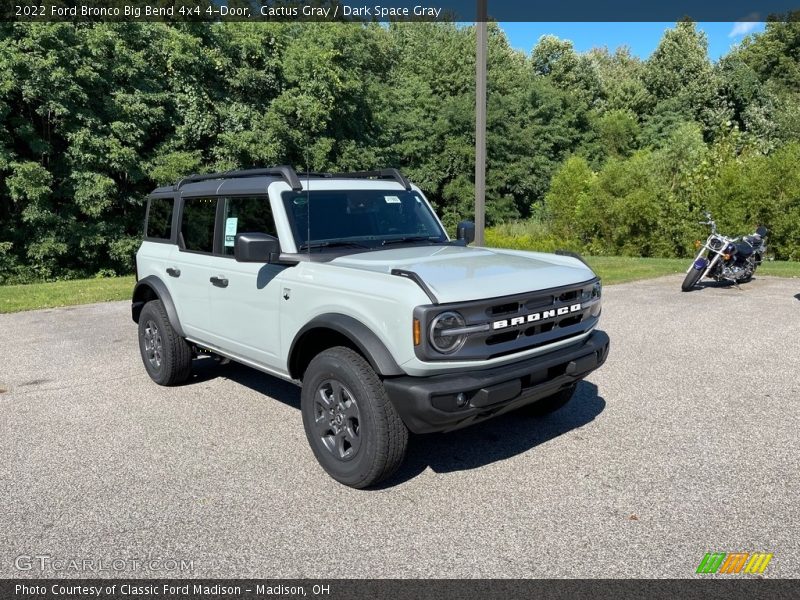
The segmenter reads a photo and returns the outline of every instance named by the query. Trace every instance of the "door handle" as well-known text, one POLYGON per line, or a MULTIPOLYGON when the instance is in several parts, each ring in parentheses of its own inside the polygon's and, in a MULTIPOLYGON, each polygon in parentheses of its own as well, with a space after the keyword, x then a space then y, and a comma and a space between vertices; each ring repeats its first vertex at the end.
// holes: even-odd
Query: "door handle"
POLYGON ((172 277, 180 277, 181 271, 178 269, 172 267, 168 267, 166 270, 167 274, 172 277))
POLYGON ((209 281, 215 286, 224 288, 228 286, 228 279, 223 276, 212 276, 209 281))

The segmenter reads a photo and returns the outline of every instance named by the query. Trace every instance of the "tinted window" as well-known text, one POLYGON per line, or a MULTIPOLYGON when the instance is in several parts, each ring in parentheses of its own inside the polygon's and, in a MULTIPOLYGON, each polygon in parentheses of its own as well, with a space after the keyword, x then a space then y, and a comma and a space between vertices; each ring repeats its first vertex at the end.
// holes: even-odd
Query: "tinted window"
POLYGON ((145 237, 169 240, 171 237, 171 230, 173 207, 173 200, 166 198, 153 198, 149 200, 148 218, 146 228, 145 237))
POLYGON ((299 246, 308 241, 317 242, 339 240, 352 240, 368 246, 379 246, 392 239, 415 237, 443 242, 446 238, 434 215, 419 195, 415 192, 389 190, 348 190, 340 191, 285 192, 282 196, 299 246))
POLYGON ((274 222, 268 197, 239 197, 223 198, 224 208, 223 222, 224 226, 223 243, 223 254, 233 256, 235 236, 238 233, 266 233, 277 237, 276 228, 274 222))
POLYGON ((181 231, 183 246, 186 250, 209 253, 213 251, 214 229, 216 209, 216 198, 187 198, 184 203, 181 226, 181 231))

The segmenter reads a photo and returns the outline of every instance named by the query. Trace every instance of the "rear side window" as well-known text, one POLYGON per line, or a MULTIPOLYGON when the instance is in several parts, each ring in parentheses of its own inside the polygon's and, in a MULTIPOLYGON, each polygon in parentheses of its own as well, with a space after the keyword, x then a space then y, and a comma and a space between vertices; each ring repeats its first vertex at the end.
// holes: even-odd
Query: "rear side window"
POLYGON ((224 228, 223 247, 223 255, 233 256, 235 237, 236 233, 265 233, 277 237, 276 229, 268 196, 261 197, 235 197, 223 198, 224 205, 223 224, 224 228))
POLYGON ((169 198, 150 198, 149 203, 145 233, 145 237, 149 238, 167 240, 171 239, 173 204, 173 199, 169 198))
POLYGON ((196 252, 213 252, 214 240, 214 232, 217 198, 189 198, 184 201, 181 223, 181 245, 183 249, 196 252))

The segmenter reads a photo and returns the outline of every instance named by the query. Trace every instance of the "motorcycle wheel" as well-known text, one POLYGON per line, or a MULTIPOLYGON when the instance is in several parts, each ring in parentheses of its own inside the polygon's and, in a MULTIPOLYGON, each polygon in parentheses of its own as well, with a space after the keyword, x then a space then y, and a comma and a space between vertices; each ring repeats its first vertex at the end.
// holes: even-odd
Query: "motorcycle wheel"
POLYGON ((684 293, 692 289, 700 279, 702 275, 702 270, 692 268, 687 274, 682 284, 681 288, 684 293))

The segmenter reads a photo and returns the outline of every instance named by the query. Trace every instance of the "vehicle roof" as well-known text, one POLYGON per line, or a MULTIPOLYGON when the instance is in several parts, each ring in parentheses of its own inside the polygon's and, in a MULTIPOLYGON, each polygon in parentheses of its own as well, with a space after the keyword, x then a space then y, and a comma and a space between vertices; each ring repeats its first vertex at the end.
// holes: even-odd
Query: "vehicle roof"
MULTIPOLYGON (((187 196, 252 195, 265 195, 270 184, 280 182, 289 187, 282 178, 273 176, 254 176, 250 177, 227 179, 223 178, 187 183, 179 187, 180 195, 187 196)), ((304 178, 302 174, 298 174, 303 190, 313 191, 326 190, 388 190, 405 191, 405 187, 395 181, 388 179, 379 179, 316 177, 304 178)), ((178 190, 178 186, 174 185, 156 187, 149 196, 173 196, 178 190)))

